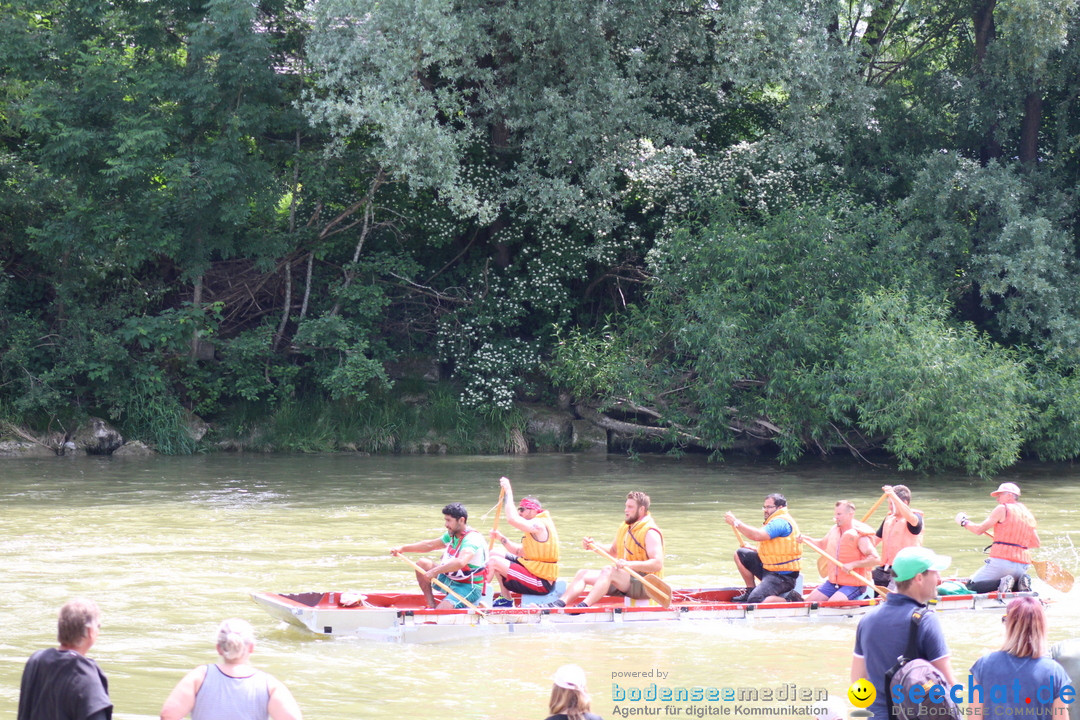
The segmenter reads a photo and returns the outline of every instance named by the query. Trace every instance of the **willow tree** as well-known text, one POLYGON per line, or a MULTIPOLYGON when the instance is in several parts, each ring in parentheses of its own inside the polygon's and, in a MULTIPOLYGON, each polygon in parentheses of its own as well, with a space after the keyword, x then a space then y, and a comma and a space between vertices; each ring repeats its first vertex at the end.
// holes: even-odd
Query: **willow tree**
POLYGON ((816 146, 839 136, 818 122, 849 122, 843 113, 823 114, 820 108, 845 103, 851 122, 858 122, 860 102, 844 102, 850 83, 837 82, 822 14, 815 3, 712 3, 693 0, 612 2, 571 0, 513 2, 465 0, 319 0, 307 52, 319 79, 304 107, 312 120, 330 127, 343 154, 361 152, 376 159, 391 180, 424 194, 459 223, 450 239, 426 234, 426 258, 446 258, 424 276, 422 286, 444 299, 440 345, 470 385, 466 399, 503 405, 509 396, 495 380, 517 377, 542 350, 536 340, 586 309, 599 315, 634 299, 657 219, 684 213, 689 195, 715 194, 727 175, 743 171, 724 158, 754 156, 762 179, 783 162, 805 164, 816 146), (798 105, 799 142, 759 145, 790 105, 798 105))

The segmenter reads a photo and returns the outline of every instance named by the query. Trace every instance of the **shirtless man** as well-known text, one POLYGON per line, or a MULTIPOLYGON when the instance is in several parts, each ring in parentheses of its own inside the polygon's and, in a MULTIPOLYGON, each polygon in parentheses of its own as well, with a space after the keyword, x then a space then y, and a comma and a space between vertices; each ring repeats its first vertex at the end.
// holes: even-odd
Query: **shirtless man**
POLYGON ((857 573, 859 569, 876 567, 880 562, 872 540, 873 530, 863 523, 855 521, 855 505, 849 500, 836 501, 834 509, 834 525, 822 540, 809 539, 842 563, 838 566, 831 563, 826 581, 809 594, 805 600, 812 602, 851 600, 858 599, 867 592, 867 573, 857 573))

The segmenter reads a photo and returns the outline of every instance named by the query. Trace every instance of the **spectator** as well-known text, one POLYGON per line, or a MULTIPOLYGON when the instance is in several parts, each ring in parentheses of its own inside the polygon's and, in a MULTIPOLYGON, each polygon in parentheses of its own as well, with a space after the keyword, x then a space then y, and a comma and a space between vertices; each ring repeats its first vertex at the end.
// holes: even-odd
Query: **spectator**
POLYGON ((97 641, 100 625, 100 610, 91 600, 75 599, 61 607, 58 620, 58 634, 59 648, 49 648, 35 652, 26 663, 22 677, 17 716, 17 720, 111 720, 113 706, 109 698, 107 679, 97 663, 85 655, 97 641))
POLYGON ((1051 718, 1064 718, 1069 710, 1061 697, 1062 688, 1069 685, 1070 679, 1062 666, 1047 657, 1047 626, 1046 615, 1041 602, 1033 597, 1022 597, 1009 602, 1003 619, 1005 626, 1005 639, 1002 649, 985 655, 975 662, 971 669, 973 684, 982 687, 982 704, 984 717, 1013 716, 1051 718), (1008 692, 995 693, 990 690, 995 687, 1007 688, 1008 692), (1013 689, 1019 682, 1019 693, 1013 689))
POLYGON ((549 710, 551 714, 546 720, 603 720, 601 716, 590 712, 590 699, 586 687, 586 677, 583 669, 577 665, 569 664, 560 667, 556 672, 553 678, 553 686, 549 702, 549 710))
POLYGON ((869 708, 875 718, 888 718, 889 689, 885 687, 885 674, 906 651, 913 616, 917 610, 924 612, 917 630, 917 657, 928 661, 941 672, 949 686, 954 684, 949 651, 937 615, 926 611, 926 604, 935 597, 941 571, 951 565, 951 558, 937 555, 925 547, 906 547, 898 552, 893 562, 897 592, 889 593, 884 602, 861 619, 857 628, 851 672, 851 683, 864 678, 874 685, 876 696, 869 708))
POLYGON ((179 720, 189 714, 192 720, 208 720, 227 717, 231 720, 302 720, 301 711, 290 691, 280 682, 270 675, 251 666, 249 660, 255 649, 254 630, 245 620, 230 619, 221 623, 216 637, 216 648, 221 660, 217 663, 200 666, 188 673, 176 686, 166 700, 160 714, 160 720, 179 720))

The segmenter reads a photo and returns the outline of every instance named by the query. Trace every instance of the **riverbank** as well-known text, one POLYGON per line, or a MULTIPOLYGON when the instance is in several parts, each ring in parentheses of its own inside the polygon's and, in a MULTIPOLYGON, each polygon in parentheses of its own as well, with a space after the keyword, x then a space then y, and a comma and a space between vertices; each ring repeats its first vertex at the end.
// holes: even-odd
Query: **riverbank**
POLYGON ((577 414, 566 399, 551 405, 537 400, 515 403, 512 410, 500 414, 479 412, 462 404, 454 387, 448 383, 400 383, 394 391, 360 402, 319 399, 296 399, 272 409, 254 404, 238 404, 206 419, 188 412, 168 423, 159 423, 150 428, 135 428, 96 417, 82 418, 74 431, 64 432, 5 423, 0 429, 0 457, 28 457, 98 455, 185 454, 219 452, 295 453, 338 452, 378 454, 457 455, 527 454, 534 452, 576 452, 601 453, 633 446, 632 438, 612 438, 608 430, 577 414))

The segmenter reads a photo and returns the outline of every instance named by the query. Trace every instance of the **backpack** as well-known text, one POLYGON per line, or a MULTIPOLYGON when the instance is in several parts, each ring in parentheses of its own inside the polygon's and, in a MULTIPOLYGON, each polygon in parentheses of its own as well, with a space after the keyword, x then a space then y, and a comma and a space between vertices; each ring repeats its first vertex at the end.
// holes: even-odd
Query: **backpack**
POLYGON ((884 686, 889 720, 906 720, 910 718, 924 718, 931 715, 937 720, 964 720, 960 710, 949 694, 950 687, 941 672, 927 660, 918 658, 917 630, 923 616, 931 611, 920 607, 912 614, 907 647, 896 663, 886 672, 884 686), (937 703, 929 698, 929 691, 935 684, 945 689, 944 696, 937 703), (893 690, 897 685, 903 691, 899 702, 894 699, 893 690), (916 694, 917 700, 911 699, 912 689, 916 694))

